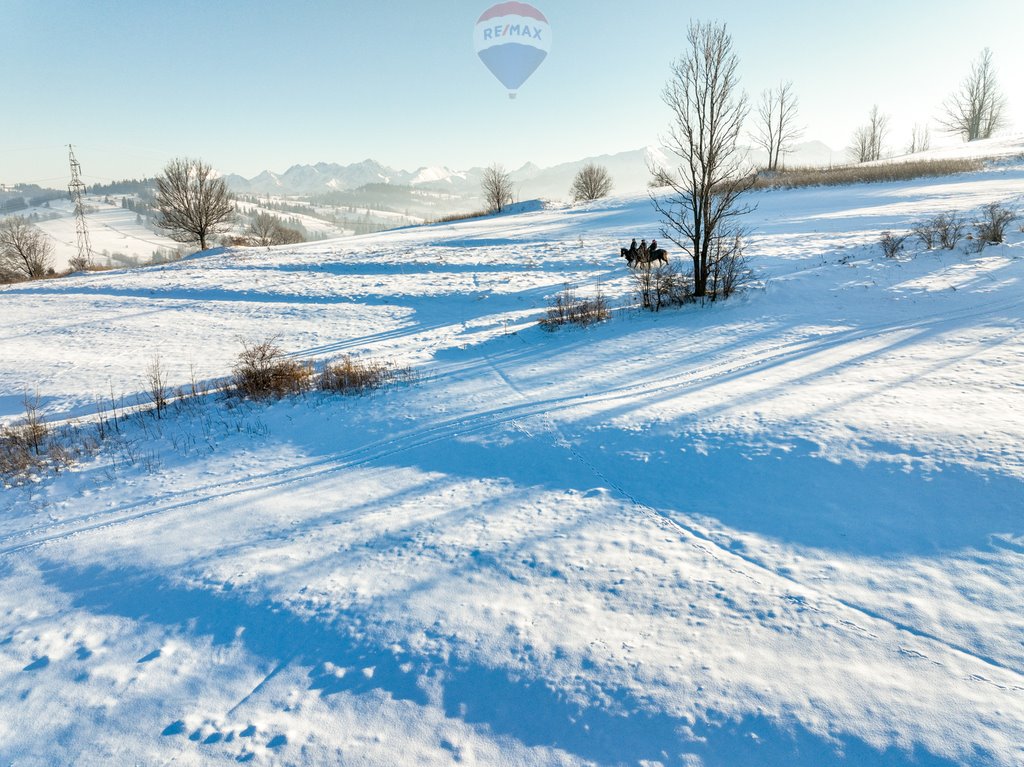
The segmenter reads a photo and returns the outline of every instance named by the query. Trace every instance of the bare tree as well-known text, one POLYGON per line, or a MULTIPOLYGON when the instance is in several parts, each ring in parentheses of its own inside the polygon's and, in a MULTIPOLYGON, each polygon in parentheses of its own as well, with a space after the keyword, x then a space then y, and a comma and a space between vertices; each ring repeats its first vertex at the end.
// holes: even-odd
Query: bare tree
POLYGON ((485 170, 481 184, 482 192, 488 211, 495 213, 500 213, 504 207, 512 202, 513 196, 513 183, 510 174, 499 164, 494 164, 485 170))
POLYGON ((689 25, 686 51, 673 63, 670 78, 663 92, 663 98, 674 114, 665 146, 680 162, 674 172, 655 166, 649 168, 659 183, 665 182, 668 192, 663 196, 651 192, 652 203, 662 219, 661 233, 685 251, 693 263, 693 296, 700 299, 708 295, 708 280, 712 261, 742 242, 743 229, 737 219, 754 208, 742 203, 741 195, 752 187, 755 180, 737 143, 749 108, 747 96, 740 90, 738 74, 739 60, 725 25, 695 21, 689 25))
POLYGON ((804 134, 796 122, 800 102, 793 92, 793 85, 791 81, 784 81, 776 88, 763 90, 758 107, 756 130, 752 137, 756 145, 764 149, 768 154, 767 170, 774 171, 778 169, 784 155, 792 151, 794 142, 804 134))
POLYGON ((1006 124, 1005 112, 1006 100, 999 87, 990 49, 985 48, 972 66, 970 73, 943 106, 944 117, 939 120, 946 132, 960 135, 967 141, 990 138, 994 133, 1006 124))
POLYGON ((268 213, 261 212, 256 215, 246 232, 251 244, 259 246, 271 246, 298 243, 304 241, 301 232, 284 225, 278 217, 268 213))
POLYGON ((882 159, 885 138, 888 131, 888 125, 889 117, 880 113, 878 106, 874 105, 870 113, 868 122, 856 130, 853 137, 853 145, 849 151, 856 162, 867 162, 876 161, 882 159))
POLYGON ((612 179, 606 167, 592 163, 588 163, 577 172, 570 191, 574 202, 589 201, 600 199, 608 195, 612 187, 612 179))
POLYGON ((914 154, 920 152, 927 151, 931 146, 931 135, 928 126, 915 123, 912 130, 912 137, 907 149, 907 154, 914 154))
POLYGON ((162 175, 157 178, 156 206, 160 213, 157 225, 169 231, 169 236, 177 242, 198 243, 201 250, 205 250, 212 235, 224 231, 234 212, 225 180, 215 175, 211 167, 198 160, 186 158, 177 158, 168 163, 162 175))
POLYGON ((45 276, 52 267, 53 243, 44 233, 22 216, 13 216, 0 221, 0 279, 6 275, 8 279, 35 279, 45 276))

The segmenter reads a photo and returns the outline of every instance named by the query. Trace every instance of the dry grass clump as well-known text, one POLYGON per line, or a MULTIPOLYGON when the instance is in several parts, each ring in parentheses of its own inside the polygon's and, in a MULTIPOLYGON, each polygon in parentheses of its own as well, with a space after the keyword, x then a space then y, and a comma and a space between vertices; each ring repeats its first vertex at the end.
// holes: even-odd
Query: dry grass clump
POLYGON ((276 339, 269 339, 259 342, 243 342, 243 351, 239 354, 232 372, 233 387, 240 395, 254 399, 278 398, 291 394, 300 393, 311 389, 314 376, 313 368, 309 363, 295 360, 287 357, 283 349, 276 344, 276 339))
POLYGON ((574 288, 567 285, 562 292, 556 295, 552 303, 548 308, 546 317, 540 320, 540 324, 544 329, 552 331, 563 325, 570 324, 586 327, 609 318, 610 312, 607 302, 599 288, 594 298, 584 298, 577 296, 574 288))
POLYGON ((318 388, 323 391, 355 395, 361 394, 393 384, 411 381, 413 377, 411 369, 397 366, 391 362, 380 360, 360 360, 350 355, 346 355, 340 361, 324 366, 317 380, 318 388))
POLYGON ((278 398, 288 395, 313 390, 349 394, 360 394, 394 384, 413 380, 412 370, 384 360, 361 360, 348 354, 336 362, 325 365, 317 374, 312 363, 288 358, 273 338, 260 342, 245 343, 233 370, 233 387, 240 395, 255 399, 278 398))
POLYGON ((831 186, 911 180, 916 178, 937 177, 982 170, 985 162, 980 159, 941 159, 909 161, 866 165, 862 164, 824 168, 796 167, 757 175, 753 189, 788 189, 818 186, 831 186))
POLYGON ((490 211, 482 210, 471 212, 452 213, 427 221, 427 225, 435 224, 448 223, 480 218, 490 215, 490 211))

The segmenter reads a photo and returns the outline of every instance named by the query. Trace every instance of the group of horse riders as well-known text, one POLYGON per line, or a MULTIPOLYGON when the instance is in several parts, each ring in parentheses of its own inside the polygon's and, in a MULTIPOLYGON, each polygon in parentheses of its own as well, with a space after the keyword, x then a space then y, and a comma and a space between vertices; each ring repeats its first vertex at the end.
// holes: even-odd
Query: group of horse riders
POLYGON ((656 239, 652 239, 650 245, 647 244, 646 239, 642 239, 639 245, 634 237, 629 248, 621 248, 620 255, 626 259, 630 267, 634 267, 637 263, 648 265, 655 261, 661 261, 666 264, 668 263, 668 255, 665 249, 658 248, 656 239))

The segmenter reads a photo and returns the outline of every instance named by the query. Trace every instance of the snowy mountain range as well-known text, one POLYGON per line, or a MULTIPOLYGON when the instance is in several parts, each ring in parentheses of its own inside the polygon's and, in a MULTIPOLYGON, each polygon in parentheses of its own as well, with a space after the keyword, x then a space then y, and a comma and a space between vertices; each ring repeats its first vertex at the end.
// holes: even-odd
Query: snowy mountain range
MULTIPOLYGON (((311 165, 295 165, 280 174, 267 170, 250 179, 234 174, 225 176, 229 186, 237 193, 304 196, 353 190, 371 184, 414 186, 471 198, 477 196, 484 168, 478 167, 460 171, 444 167, 421 167, 414 171, 391 168, 373 159, 346 165, 322 162, 311 165)), ((511 172, 520 199, 543 197, 564 198, 579 168, 591 162, 606 166, 613 179, 616 193, 630 193, 644 190, 651 175, 648 169, 651 158, 665 164, 664 150, 652 146, 618 153, 589 157, 544 168, 530 162, 511 172)), ((799 145, 787 158, 790 165, 827 165, 840 155, 821 142, 811 141, 799 145)), ((764 153, 759 150, 750 149, 750 159, 756 163, 764 161, 764 153)))

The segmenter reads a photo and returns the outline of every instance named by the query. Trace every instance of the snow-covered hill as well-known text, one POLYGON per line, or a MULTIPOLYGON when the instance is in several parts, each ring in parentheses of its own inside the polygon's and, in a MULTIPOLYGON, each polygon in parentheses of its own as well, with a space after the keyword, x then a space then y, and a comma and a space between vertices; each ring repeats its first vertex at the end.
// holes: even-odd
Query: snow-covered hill
POLYGON ((316 394, 265 405, 214 398, 123 429, 100 453, 57 477, 0 492, 0 761, 16 763, 635 765, 1020 765, 1024 759, 1024 233, 981 252, 909 250, 890 262, 876 248, 881 230, 904 231, 923 216, 1000 200, 1022 208, 1024 162, 1017 160, 980 173, 913 182, 758 193, 749 253, 758 279, 743 295, 721 304, 649 315, 630 308, 631 279, 617 251, 629 239, 657 235, 657 223, 645 195, 272 250, 232 250, 159 267, 0 288, 0 416, 13 420, 27 389, 53 418, 89 415, 101 396, 143 396, 145 365, 158 352, 174 386, 227 374, 242 339, 272 336, 298 358, 329 360, 346 353, 393 358, 418 370, 419 382, 353 400, 316 394), (566 282, 586 296, 601 288, 617 308, 612 320, 587 330, 543 332, 534 323, 566 282))
MULTIPOLYGON (((88 197, 86 201, 87 210, 86 219, 94 262, 101 266, 120 266, 151 262, 155 255, 176 253, 181 245, 166 236, 147 227, 143 219, 131 210, 121 208, 119 202, 106 202, 100 197, 88 197)), ((66 271, 69 261, 78 255, 76 224, 72 204, 66 200, 54 200, 46 208, 30 209, 18 214, 30 216, 34 213, 44 218, 38 222, 39 228, 49 236, 54 247, 53 256, 56 271, 66 271)))
POLYGON ((984 139, 971 142, 964 142, 948 139, 942 145, 923 151, 912 154, 896 155, 876 162, 879 163, 967 159, 978 158, 999 159, 1024 157, 1024 133, 1014 132, 988 139, 984 139))

